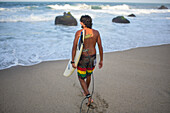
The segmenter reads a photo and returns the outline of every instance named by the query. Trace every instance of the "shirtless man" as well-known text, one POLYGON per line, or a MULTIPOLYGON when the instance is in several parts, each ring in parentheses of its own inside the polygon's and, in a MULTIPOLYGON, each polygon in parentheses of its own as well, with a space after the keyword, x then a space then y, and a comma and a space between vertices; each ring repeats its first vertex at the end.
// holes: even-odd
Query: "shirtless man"
POLYGON ((73 68, 77 68, 78 77, 81 85, 84 92, 84 94, 89 100, 88 104, 89 106, 91 102, 93 102, 93 99, 92 101, 91 97, 90 93, 88 89, 90 84, 91 78, 91 74, 92 74, 95 67, 96 61, 96 51, 95 46, 97 42, 99 50, 100 56, 99 69, 102 68, 103 64, 103 49, 101 40, 99 32, 96 30, 92 29, 92 20, 90 16, 86 15, 85 15, 80 18, 80 24, 81 24, 83 29, 80 30, 77 31, 75 35, 75 38, 73 43, 72 54, 72 66, 73 68), (80 35, 84 28, 85 32, 85 36, 83 50, 82 54, 77 67, 75 66, 74 61, 75 56, 76 52, 77 43, 80 35))

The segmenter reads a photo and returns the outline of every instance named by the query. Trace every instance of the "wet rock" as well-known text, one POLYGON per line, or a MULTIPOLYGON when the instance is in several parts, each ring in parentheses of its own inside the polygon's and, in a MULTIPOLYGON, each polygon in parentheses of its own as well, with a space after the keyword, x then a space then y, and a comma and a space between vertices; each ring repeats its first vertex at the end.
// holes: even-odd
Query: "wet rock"
POLYGON ((119 23, 129 23, 131 22, 127 19, 123 17, 125 16, 118 16, 114 18, 113 17, 112 22, 119 23))
POLYGON ((55 21, 55 25, 60 25, 73 26, 77 26, 77 20, 72 16, 70 12, 66 13, 65 11, 63 16, 56 16, 55 21))
POLYGON ((163 5, 162 6, 157 9, 169 9, 163 5))
POLYGON ((128 15, 128 17, 135 17, 137 16, 133 14, 129 14, 131 15, 128 15))

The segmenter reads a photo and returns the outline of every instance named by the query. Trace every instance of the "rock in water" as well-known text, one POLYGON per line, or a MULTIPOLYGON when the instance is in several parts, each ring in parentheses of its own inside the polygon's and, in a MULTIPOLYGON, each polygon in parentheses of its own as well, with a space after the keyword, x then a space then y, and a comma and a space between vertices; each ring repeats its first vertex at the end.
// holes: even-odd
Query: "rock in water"
POLYGON ((131 15, 128 15, 128 17, 135 17, 137 16, 133 14, 129 14, 131 15))
POLYGON ((162 6, 157 9, 169 9, 163 5, 162 6))
POLYGON ((59 25, 57 24, 61 25, 72 26, 77 26, 77 20, 72 16, 70 12, 66 13, 65 11, 63 16, 57 16, 55 19, 55 25, 59 25))
POLYGON ((112 22, 119 23, 129 23, 131 22, 127 19, 123 17, 125 16, 117 16, 117 17, 112 19, 112 22))

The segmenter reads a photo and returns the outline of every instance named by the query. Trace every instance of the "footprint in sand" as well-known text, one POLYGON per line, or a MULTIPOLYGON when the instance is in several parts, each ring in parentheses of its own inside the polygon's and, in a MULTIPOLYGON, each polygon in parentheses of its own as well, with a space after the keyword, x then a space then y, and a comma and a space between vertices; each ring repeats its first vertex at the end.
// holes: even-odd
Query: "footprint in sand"
MULTIPOLYGON (((109 105, 106 101, 106 100, 101 98, 101 96, 97 93, 96 92, 93 96, 94 101, 91 105, 89 109, 89 113, 107 113, 107 109, 109 106, 109 105)), ((82 113, 86 113, 88 108, 87 106, 83 106, 82 111, 82 113)))

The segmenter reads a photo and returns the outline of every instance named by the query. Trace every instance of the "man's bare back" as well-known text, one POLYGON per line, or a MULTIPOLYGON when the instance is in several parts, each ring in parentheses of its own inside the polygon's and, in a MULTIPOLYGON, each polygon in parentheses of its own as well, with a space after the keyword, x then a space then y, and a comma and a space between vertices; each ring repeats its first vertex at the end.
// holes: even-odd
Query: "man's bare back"
MULTIPOLYGON (((96 54, 96 48, 95 47, 97 42, 101 40, 100 37, 99 32, 98 31, 93 29, 86 28, 84 29, 85 31, 85 36, 83 50, 82 54, 83 56, 87 56, 89 55, 87 54, 92 55, 96 54)), ((80 36, 81 32, 83 29, 78 31, 77 31, 76 35, 78 35, 78 38, 80 36)))

